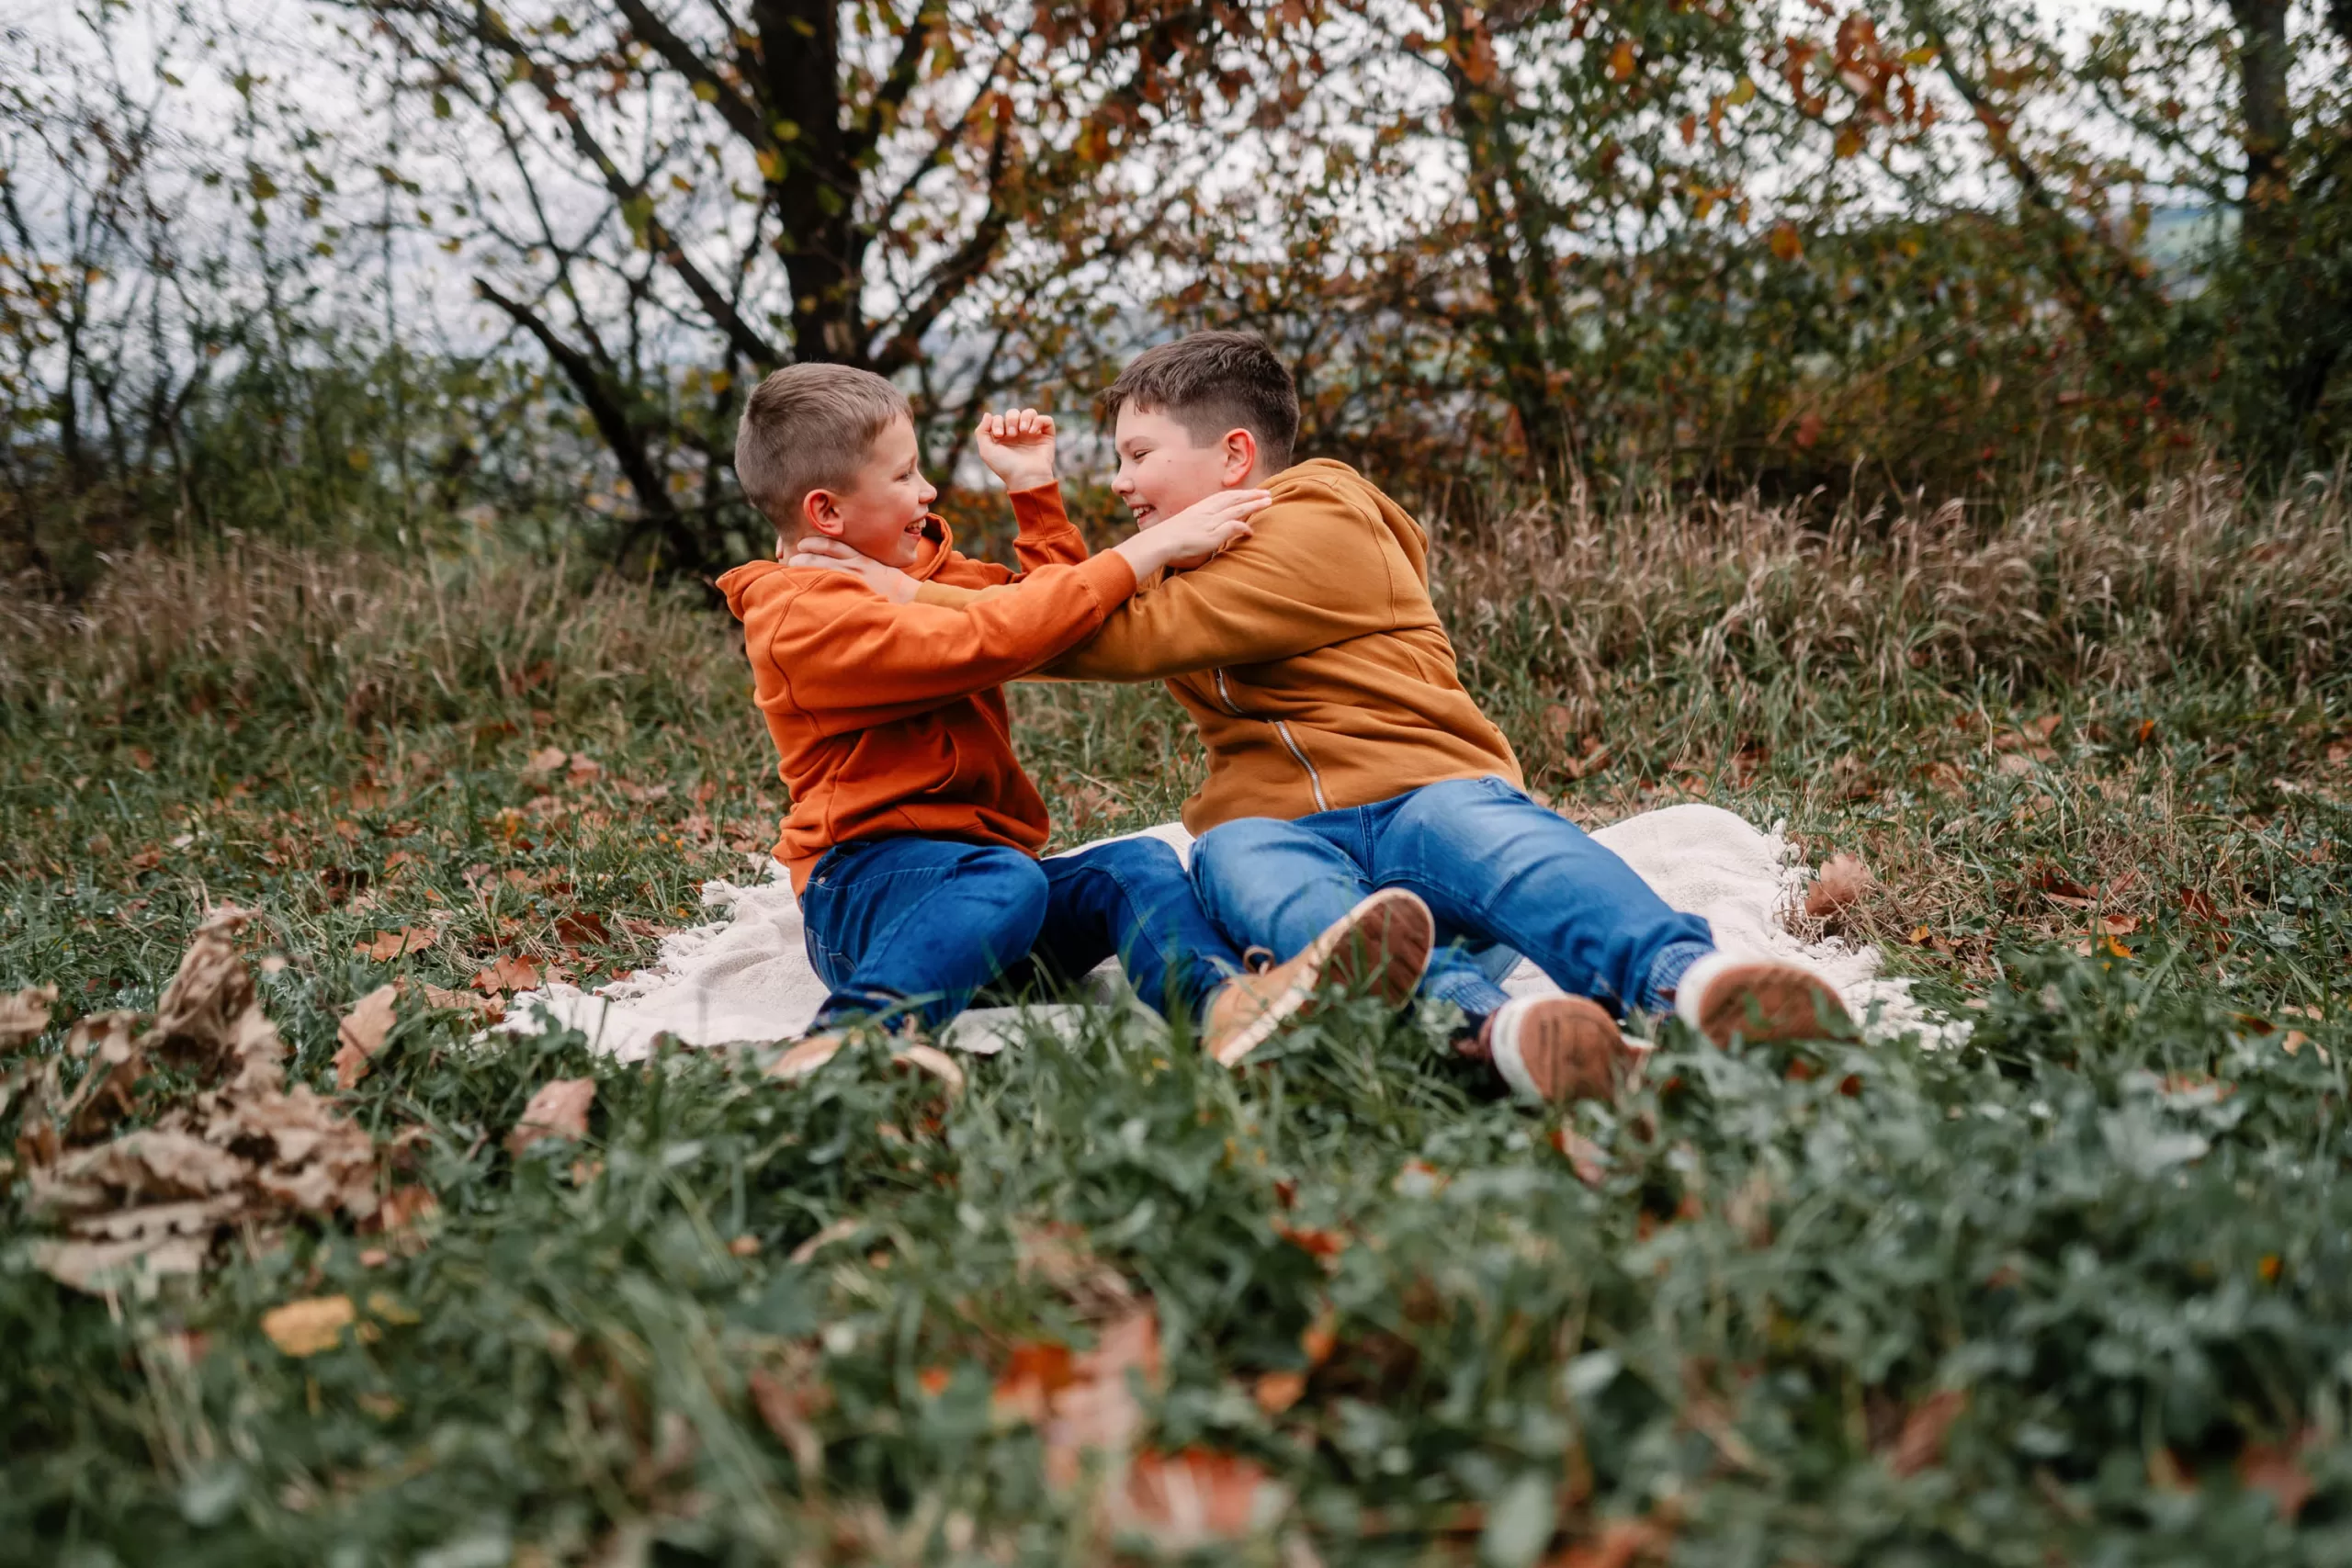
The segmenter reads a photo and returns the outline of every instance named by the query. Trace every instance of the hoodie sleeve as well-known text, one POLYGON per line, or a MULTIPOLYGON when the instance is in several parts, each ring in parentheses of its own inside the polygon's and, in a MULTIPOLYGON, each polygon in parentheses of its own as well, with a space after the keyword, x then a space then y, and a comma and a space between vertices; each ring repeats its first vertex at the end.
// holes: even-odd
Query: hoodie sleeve
MULTIPOLYGON (((1207 669, 1270 662, 1398 626, 1398 606, 1385 530, 1320 486, 1305 488, 1277 502, 1253 519, 1253 535, 1195 570, 1170 573, 1108 616, 1100 634, 1039 671, 1057 678, 1129 682, 1161 679, 1207 669)), ((927 583, 917 594, 917 604, 977 610, 995 595, 939 590, 927 583)))
POLYGON ((922 604, 895 604, 851 576, 821 570, 786 569, 747 584, 737 606, 758 682, 760 705, 797 710, 824 733, 838 733, 922 712, 1018 678, 1091 634, 1133 592, 1135 578, 1124 557, 1107 555, 1076 567, 1043 567, 1016 584, 982 593, 967 611, 922 604))
MULTIPOLYGON (((1014 547, 1022 574, 1052 565, 1076 566, 1091 558, 1083 538, 1067 516, 1057 481, 1014 493, 1010 498, 1017 527, 1014 547)), ((1015 571, 997 563, 978 559, 951 551, 923 586, 940 588, 960 604, 972 592, 1017 581, 1015 571)))

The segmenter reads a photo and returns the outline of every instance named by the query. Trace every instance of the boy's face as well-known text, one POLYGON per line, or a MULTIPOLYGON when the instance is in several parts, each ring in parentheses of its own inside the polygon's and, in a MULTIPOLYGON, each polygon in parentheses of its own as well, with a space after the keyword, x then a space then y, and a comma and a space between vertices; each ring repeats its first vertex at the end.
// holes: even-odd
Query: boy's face
POLYGON ((1114 434, 1118 463, 1112 489, 1131 509, 1138 526, 1148 528, 1220 491, 1238 486, 1250 478, 1257 456, 1254 437, 1244 429, 1227 433, 1220 441, 1198 446, 1184 426, 1164 412, 1125 404, 1119 411, 1114 434))
POLYGON ((851 484, 842 490, 811 490, 802 506, 810 529, 839 540, 873 560, 904 569, 918 559, 925 518, 937 491, 921 474, 919 446, 910 421, 900 416, 878 434, 851 484))

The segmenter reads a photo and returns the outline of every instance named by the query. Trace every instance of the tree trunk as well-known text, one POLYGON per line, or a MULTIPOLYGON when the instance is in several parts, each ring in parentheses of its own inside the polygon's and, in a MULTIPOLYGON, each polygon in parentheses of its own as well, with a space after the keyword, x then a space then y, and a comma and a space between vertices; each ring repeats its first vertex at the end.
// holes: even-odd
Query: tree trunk
POLYGON ((2240 32, 2239 63, 2242 115, 2245 122, 2245 182, 2241 241, 2251 257, 2271 258, 2291 233, 2290 188, 2285 166, 2285 151, 2293 132, 2287 82, 2290 61, 2287 25, 2290 0, 2232 0, 2231 10, 2240 32))
POLYGON ((832 0, 752 0, 752 19, 757 37, 757 89, 777 152, 768 187, 783 229, 776 244, 792 294, 793 347, 796 359, 866 366, 868 334, 861 308, 865 242, 855 221, 861 183, 842 120, 839 53, 839 9, 832 0))
MULTIPOLYGON (((1531 464, 1547 479, 1559 472, 1566 456, 1565 422, 1550 389, 1550 365, 1544 335, 1529 303, 1530 286, 1520 256, 1521 240, 1507 197, 1510 168, 1498 83, 1476 79, 1469 62, 1492 59, 1485 39, 1473 32, 1483 26, 1475 13, 1459 9, 1450 12, 1446 73, 1451 94, 1451 117, 1465 154, 1478 239, 1491 298, 1492 321, 1488 337, 1508 399, 1521 424, 1531 464)), ((1539 238, 1527 265, 1541 265, 1544 258, 1539 238)))

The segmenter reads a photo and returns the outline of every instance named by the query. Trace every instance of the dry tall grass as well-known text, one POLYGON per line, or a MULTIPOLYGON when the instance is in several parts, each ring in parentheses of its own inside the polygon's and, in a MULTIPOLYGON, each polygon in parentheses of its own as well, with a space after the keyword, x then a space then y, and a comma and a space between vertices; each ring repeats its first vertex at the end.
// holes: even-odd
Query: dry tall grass
POLYGON ((1458 642, 1475 654, 1483 636, 1526 616, 1544 660, 1589 693, 1603 684, 1599 672, 1679 663, 1724 668, 1835 666, 1892 686, 1912 677, 1993 679, 2023 687, 2089 682, 2122 685, 2192 672, 2244 676, 2278 693, 2346 670, 2352 649, 2352 495, 2342 474, 2283 499, 2256 503, 2223 475, 2211 473, 2175 483, 2138 504, 2089 483, 2054 491, 2005 515, 1981 521, 1959 502, 1894 515, 1840 513, 1825 528, 1801 509, 1744 503, 1654 504, 1604 514, 1584 498, 1519 513, 1493 545, 1444 553, 1439 572, 1458 642))
POLYGON ((584 573, 568 563, 507 556, 440 560, 365 553, 325 554, 244 541, 218 551, 135 554, 120 564, 77 607, 0 602, 0 706, 68 708, 130 718, 157 709, 244 712, 263 707, 362 728, 474 716, 500 695, 558 712, 616 699, 692 708, 735 685, 741 659, 729 620, 691 592, 584 573))

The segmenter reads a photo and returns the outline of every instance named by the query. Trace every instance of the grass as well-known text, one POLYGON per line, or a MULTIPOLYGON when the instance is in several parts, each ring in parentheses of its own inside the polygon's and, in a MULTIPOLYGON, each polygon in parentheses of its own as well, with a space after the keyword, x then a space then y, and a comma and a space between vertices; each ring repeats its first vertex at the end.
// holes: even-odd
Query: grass
MULTIPOLYGON (((1468 678, 1560 807, 1590 821, 1700 794, 1872 864, 1881 886, 1847 921, 1976 1026, 1969 1047, 1724 1055, 1668 1030, 1652 1086, 1626 1106, 1545 1115, 1492 1100, 1415 1025, 1346 1012, 1236 1077, 1133 1020, 974 1063, 969 1094, 947 1107, 865 1054, 786 1091, 738 1059, 679 1051, 623 1069, 564 1036, 479 1049, 474 1012, 411 996, 352 1112, 385 1138, 420 1127, 389 1180, 431 1192, 431 1211, 388 1234, 306 1222, 244 1239, 198 1283, 93 1299, 38 1273, 21 1179, 0 1222, 0 1541, 27 1560, 91 1562, 1087 1562, 1183 1551, 1169 1499, 1182 1480, 1261 1512, 1261 1531, 1198 1551, 1218 1562, 2340 1562, 2352 1546, 2352 1187, 2344 1180, 2352 729, 2352 503, 2324 488, 2263 510, 2207 481, 2135 509, 2086 491, 1982 525, 1956 510, 1811 528, 1760 507, 1594 515, 1574 502, 1441 547, 1442 597, 1468 678), (1148 1303, 1160 1371, 1138 1377, 1142 1488, 1070 1480, 1035 1391, 1088 1380, 1148 1303), (533 1089, 560 1076, 596 1081, 588 1138, 505 1146, 533 1089), (298 1359, 259 1326, 272 1306, 342 1293, 365 1330, 298 1359)), ((729 628, 698 599, 521 560, 334 558, 244 545, 223 556, 130 558, 77 611, 0 604, 0 986, 56 983, 65 1015, 152 1005, 209 903, 257 908, 256 967, 299 1077, 326 1087, 338 1016, 393 973, 455 991, 502 954, 600 977, 649 959, 654 930, 699 919, 699 880, 744 873, 782 806, 729 628), (414 928, 433 945, 382 964, 354 946, 414 928)), ((1021 742, 1069 840, 1168 817, 1199 769, 1181 713, 1156 691, 1019 690, 1021 742)))

